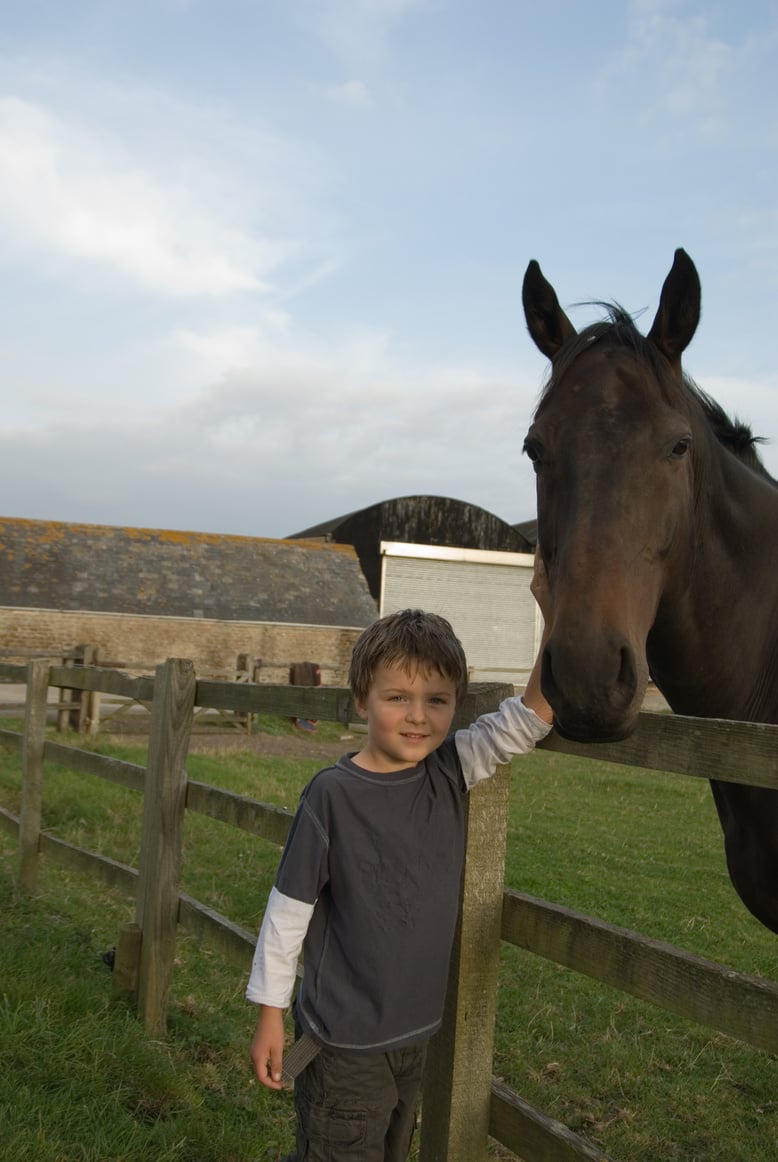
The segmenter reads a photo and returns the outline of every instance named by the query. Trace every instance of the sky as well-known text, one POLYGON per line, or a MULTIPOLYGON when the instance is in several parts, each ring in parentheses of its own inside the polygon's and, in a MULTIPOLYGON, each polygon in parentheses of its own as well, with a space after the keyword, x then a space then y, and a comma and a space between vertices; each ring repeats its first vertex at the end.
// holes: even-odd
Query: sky
POLYGON ((649 329, 676 246, 685 247, 701 275, 704 314, 683 364, 699 385, 763 437, 766 467, 778 476, 778 373, 774 350, 778 317, 778 7, 770 0, 595 0, 131 0, 2 0, 0 59, 0 516, 280 538, 383 500, 415 494, 443 495, 480 506, 512 524, 535 516, 534 479, 521 447, 547 367, 525 330, 520 287, 528 261, 537 259, 577 327, 600 317, 592 301, 617 300, 649 329))

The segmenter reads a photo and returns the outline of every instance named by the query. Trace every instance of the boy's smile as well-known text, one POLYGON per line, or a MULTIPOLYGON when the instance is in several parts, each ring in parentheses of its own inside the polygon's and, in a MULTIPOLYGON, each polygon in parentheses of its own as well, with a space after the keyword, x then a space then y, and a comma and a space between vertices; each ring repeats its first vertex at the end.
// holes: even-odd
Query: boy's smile
POLYGON ((409 670, 404 665, 380 663, 376 668, 367 698, 356 702, 357 713, 368 721, 368 739, 366 745, 353 759, 357 764, 369 770, 386 773, 414 766, 439 746, 449 734, 456 707, 455 683, 436 670, 422 669, 414 662, 409 670))

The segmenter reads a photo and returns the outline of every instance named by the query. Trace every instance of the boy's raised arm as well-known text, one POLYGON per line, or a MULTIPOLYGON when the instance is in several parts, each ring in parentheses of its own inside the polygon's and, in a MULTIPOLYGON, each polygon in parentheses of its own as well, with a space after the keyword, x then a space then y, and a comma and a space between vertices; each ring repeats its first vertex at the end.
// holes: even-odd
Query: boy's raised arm
POLYGON ((543 650, 549 635, 552 621, 551 598, 546 570, 538 547, 535 554, 535 562, 531 590, 537 602, 544 620, 543 632, 537 656, 526 686, 523 697, 525 704, 547 723, 553 723, 553 710, 543 695, 541 688, 541 665, 543 650))

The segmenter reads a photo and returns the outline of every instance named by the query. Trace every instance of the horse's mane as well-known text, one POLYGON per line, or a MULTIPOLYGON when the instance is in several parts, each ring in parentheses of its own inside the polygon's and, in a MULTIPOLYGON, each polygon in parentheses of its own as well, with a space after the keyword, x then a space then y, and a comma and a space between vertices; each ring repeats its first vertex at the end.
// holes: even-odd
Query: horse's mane
POLYGON ((763 437, 753 435, 750 426, 737 419, 731 419, 721 406, 697 385, 688 375, 684 374, 682 384, 670 373, 666 359, 655 345, 639 331, 632 316, 620 304, 603 302, 594 304, 605 310, 607 317, 584 328, 563 346, 554 361, 541 396, 541 401, 550 389, 553 378, 561 378, 579 356, 596 344, 624 347, 649 366, 670 403, 677 401, 679 389, 692 397, 700 407, 709 426, 717 441, 748 467, 778 485, 766 470, 757 451, 757 446, 765 442, 763 437))

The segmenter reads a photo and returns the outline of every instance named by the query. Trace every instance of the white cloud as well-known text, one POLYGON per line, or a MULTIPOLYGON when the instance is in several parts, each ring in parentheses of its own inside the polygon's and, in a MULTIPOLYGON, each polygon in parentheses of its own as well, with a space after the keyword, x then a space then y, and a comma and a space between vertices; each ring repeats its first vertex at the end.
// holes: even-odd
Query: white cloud
POLYGON ((264 317, 267 325, 265 330, 255 326, 229 326, 224 328, 198 331, 182 329, 173 336, 172 345, 190 358, 197 369, 199 384, 213 382, 226 374, 252 367, 262 366, 276 359, 276 348, 272 338, 272 332, 279 338, 286 331, 289 320, 282 312, 270 312, 264 317))
POLYGON ((357 80, 352 80, 328 88, 326 92, 329 99, 339 104, 349 107, 367 109, 372 107, 373 103, 369 89, 364 82, 357 80))
POLYGON ((174 296, 217 296, 264 289, 264 280, 284 258, 284 249, 271 243, 260 244, 227 227, 185 187, 163 182, 104 136, 66 122, 37 104, 15 98, 0 99, 0 219, 4 236, 18 249, 21 241, 68 258, 108 266, 151 290, 174 296))
POLYGON ((620 104, 633 103, 628 94, 634 88, 634 104, 644 125, 650 127, 658 118, 664 126, 675 125, 679 136, 684 137, 693 118, 697 137, 717 138, 727 121, 727 93, 738 64, 738 47, 714 35, 705 16, 679 6, 674 0, 634 0, 628 7, 626 42, 607 70, 605 91, 612 97, 617 91, 620 104))
POLYGON ((440 0, 314 0, 307 5, 307 13, 313 27, 317 28, 322 40, 344 65, 355 67, 362 71, 368 62, 372 72, 383 64, 391 54, 390 44, 395 28, 417 12, 436 7, 440 0))

